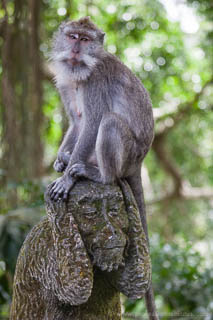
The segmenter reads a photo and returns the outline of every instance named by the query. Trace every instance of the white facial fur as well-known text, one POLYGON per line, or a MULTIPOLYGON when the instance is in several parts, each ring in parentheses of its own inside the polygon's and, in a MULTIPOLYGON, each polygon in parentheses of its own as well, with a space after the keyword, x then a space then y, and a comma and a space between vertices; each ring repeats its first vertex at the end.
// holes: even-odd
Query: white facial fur
POLYGON ((54 77, 56 84, 57 87, 68 84, 71 82, 75 81, 77 82, 86 80, 90 75, 97 62, 96 58, 86 54, 82 54, 81 59, 86 65, 84 66, 69 67, 64 61, 69 59, 70 57, 70 50, 68 50, 58 53, 54 53, 52 57, 51 58, 52 62, 50 66, 50 68, 53 73, 55 77, 54 77))

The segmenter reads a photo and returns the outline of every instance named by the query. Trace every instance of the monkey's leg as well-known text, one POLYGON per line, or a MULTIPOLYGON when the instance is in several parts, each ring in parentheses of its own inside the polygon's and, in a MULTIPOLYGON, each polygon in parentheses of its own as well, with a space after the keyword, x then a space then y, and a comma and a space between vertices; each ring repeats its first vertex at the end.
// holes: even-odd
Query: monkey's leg
POLYGON ((135 170, 136 163, 137 159, 137 145, 136 140, 126 120, 119 115, 115 113, 108 113, 101 121, 97 137, 96 144, 96 154, 98 165, 102 178, 102 182, 106 183, 110 183, 114 182, 118 178, 122 178, 131 175, 135 170))
POLYGON ((136 156, 136 142, 126 120, 116 113, 109 113, 104 116, 100 124, 97 136, 95 150, 97 161, 97 167, 86 162, 80 162, 73 164, 69 171, 70 176, 77 177, 85 177, 94 181, 106 183, 113 183, 118 178, 126 176, 130 174, 131 170, 134 171, 136 156))

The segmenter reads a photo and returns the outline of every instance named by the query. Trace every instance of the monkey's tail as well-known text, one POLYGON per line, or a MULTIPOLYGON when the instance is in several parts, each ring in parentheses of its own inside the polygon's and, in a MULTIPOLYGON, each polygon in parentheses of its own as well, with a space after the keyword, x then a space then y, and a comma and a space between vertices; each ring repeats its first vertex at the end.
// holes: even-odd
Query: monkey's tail
MULTIPOLYGON (((148 230, 146 214, 145 204, 143 190, 142 185, 141 172, 141 168, 139 168, 135 174, 129 178, 127 180, 130 186, 138 206, 139 211, 143 228, 147 238, 148 247, 149 245, 149 241, 148 230)), ((149 320, 159 320, 155 303, 154 294, 152 285, 152 281, 148 290, 145 295, 145 299, 147 311, 149 316, 149 320)))

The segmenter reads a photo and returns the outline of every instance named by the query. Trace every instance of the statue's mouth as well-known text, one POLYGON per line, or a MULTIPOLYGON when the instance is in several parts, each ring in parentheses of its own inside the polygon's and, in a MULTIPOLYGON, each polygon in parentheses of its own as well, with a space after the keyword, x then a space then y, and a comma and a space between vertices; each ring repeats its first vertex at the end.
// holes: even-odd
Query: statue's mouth
POLYGON ((124 248, 124 246, 111 246, 109 247, 96 247, 91 249, 95 250, 97 249, 102 250, 110 250, 124 248))
POLYGON ((112 272, 110 271, 117 270, 119 267, 124 266, 124 253, 125 247, 122 245, 112 245, 103 247, 101 246, 97 246, 93 245, 90 252, 91 252, 91 257, 93 265, 95 265, 103 271, 112 272))

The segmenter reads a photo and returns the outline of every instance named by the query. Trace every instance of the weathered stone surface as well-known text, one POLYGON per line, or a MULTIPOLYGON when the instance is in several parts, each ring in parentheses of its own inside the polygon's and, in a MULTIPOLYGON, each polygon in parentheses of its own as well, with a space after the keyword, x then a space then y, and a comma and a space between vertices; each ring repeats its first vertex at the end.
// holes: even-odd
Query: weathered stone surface
POLYGON ((13 302, 11 308, 11 320, 66 320, 70 319, 97 320, 117 320, 121 318, 119 291, 133 299, 142 297, 149 285, 150 281, 151 268, 146 239, 141 224, 136 204, 129 188, 125 182, 121 183, 122 192, 118 186, 103 185, 89 181, 79 181, 70 193, 68 203, 58 202, 52 202, 46 192, 47 217, 34 227, 26 239, 19 255, 14 282, 13 302))
POLYGON ((140 218, 136 203, 132 194, 131 190, 126 182, 121 182, 121 186, 122 190, 129 223, 129 226, 127 234, 128 236, 128 246, 126 250, 125 265, 120 267, 117 271, 111 271, 109 278, 111 283, 116 286, 118 290, 128 297, 132 299, 137 299, 143 297, 148 289, 151 282, 151 265, 148 246, 145 234, 142 227, 140 218))

